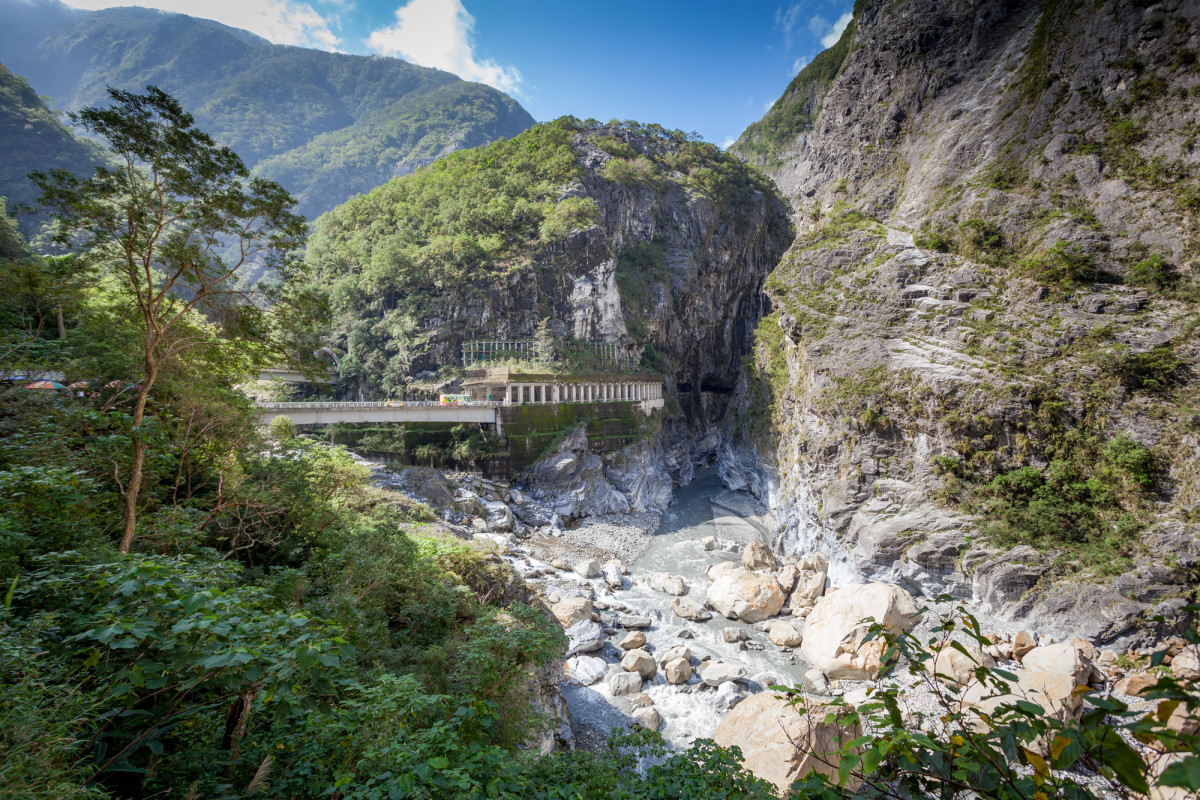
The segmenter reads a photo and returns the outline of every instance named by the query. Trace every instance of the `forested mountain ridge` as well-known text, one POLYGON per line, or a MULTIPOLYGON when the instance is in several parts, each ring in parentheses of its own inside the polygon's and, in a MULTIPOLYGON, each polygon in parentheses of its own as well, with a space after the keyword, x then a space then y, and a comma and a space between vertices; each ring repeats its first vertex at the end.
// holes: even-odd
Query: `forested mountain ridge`
POLYGON ((394 180, 333 210, 315 224, 306 255, 335 312, 331 345, 345 353, 340 366, 343 385, 362 393, 402 394, 415 374, 443 368, 451 378, 465 339, 529 338, 544 321, 554 334, 568 340, 614 343, 635 362, 685 387, 680 399, 696 412, 694 418, 709 418, 733 386, 761 309, 761 281, 792 239, 785 208, 763 175, 713 146, 656 125, 608 124, 563 117, 484 148, 454 154, 410 176, 394 180), (702 390, 718 393, 702 401, 702 390))
POLYGON ((68 112, 103 101, 106 85, 136 91, 151 83, 177 96, 193 112, 200 126, 240 154, 251 168, 268 158, 281 157, 263 168, 272 177, 278 177, 300 201, 300 210, 311 218, 352 196, 443 153, 518 134, 534 122, 515 100, 487 86, 468 83, 448 73, 391 58, 355 56, 272 44, 250 33, 205 20, 140 8, 116 8, 93 12, 76 11, 54 1, 0 0, 0 13, 7 21, 0 33, 0 51, 9 67, 68 112))
MULTIPOLYGON (((13 73, 4 65, 0 63, 0 197, 6 198, 10 212, 15 206, 30 204, 35 198, 36 188, 26 175, 32 170, 66 169, 77 174, 86 174, 99 162, 99 155, 91 145, 76 138, 58 119, 26 81, 13 73)), ((35 217, 23 216, 19 220, 22 231, 29 236, 36 226, 35 217)))
POLYGON ((765 285, 774 313, 759 327, 758 362, 741 405, 745 450, 726 467, 763 491, 778 479, 791 547, 803 547, 815 521, 835 537, 860 570, 930 593, 952 591, 1008 615, 1102 640, 1131 636, 1158 613, 1170 620, 1191 594, 1200 557, 1200 347, 1200 152, 1197 148, 1200 26, 1197 4, 1004 0, 962 4, 909 0, 897 3, 860 2, 842 40, 801 72, 763 119, 748 128, 731 150, 764 167, 793 203, 799 237, 765 285), (755 437, 755 407, 767 403, 774 435, 755 437), (742 468, 769 452, 777 471, 742 468))

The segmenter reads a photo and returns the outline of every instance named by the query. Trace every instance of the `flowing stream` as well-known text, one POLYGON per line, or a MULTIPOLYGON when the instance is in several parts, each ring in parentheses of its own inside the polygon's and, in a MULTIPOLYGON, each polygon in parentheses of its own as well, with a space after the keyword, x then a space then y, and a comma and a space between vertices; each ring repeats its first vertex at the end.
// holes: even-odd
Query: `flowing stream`
MULTIPOLYGON (((693 678, 684 686, 668 684, 662 670, 642 687, 665 721, 662 733, 675 747, 686 747, 693 739, 710 736, 727 709, 718 707, 715 690, 702 685, 694 667, 704 656, 744 667, 747 676, 741 681, 747 693, 758 692, 773 684, 800 685, 807 667, 798 651, 790 654, 771 644, 765 633, 743 623, 729 620, 716 613, 708 622, 692 622, 680 618, 671 611, 672 596, 649 589, 644 582, 649 572, 671 572, 683 578, 688 586, 687 597, 703 604, 708 586, 707 569, 722 560, 740 559, 740 554, 705 550, 700 540, 710 536, 744 545, 753 538, 770 539, 752 517, 741 516, 713 503, 713 498, 737 499, 724 490, 714 470, 704 470, 688 485, 678 490, 646 552, 628 567, 633 587, 613 592, 600 580, 593 580, 597 599, 624 604, 635 614, 652 618, 654 623, 644 630, 652 656, 680 643, 692 650, 693 678), (741 627, 749 637, 747 650, 723 640, 722 628, 741 627), (683 631, 691 632, 693 639, 680 638, 683 631)), ((574 725, 584 723, 603 733, 611 728, 627 726, 632 708, 629 697, 613 697, 604 680, 589 686, 562 685, 574 725)), ((620 670, 619 662, 623 652, 615 645, 624 633, 620 630, 600 651, 589 654, 603 658, 609 665, 609 674, 620 670)), ((615 614, 602 611, 602 619, 607 625, 615 614)))

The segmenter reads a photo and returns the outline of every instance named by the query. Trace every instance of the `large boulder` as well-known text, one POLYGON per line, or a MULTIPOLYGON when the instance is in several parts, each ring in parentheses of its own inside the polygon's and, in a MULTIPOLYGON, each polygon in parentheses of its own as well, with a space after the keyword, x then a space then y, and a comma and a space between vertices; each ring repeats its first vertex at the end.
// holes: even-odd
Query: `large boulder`
POLYGON ((712 613, 702 604, 694 600, 682 597, 678 597, 672 601, 672 611, 681 618, 691 621, 705 621, 712 618, 712 613))
POLYGON ((641 727, 653 731, 657 731, 662 727, 663 721, 662 717, 658 710, 652 707, 647 707, 636 710, 633 714, 632 724, 637 727, 641 727))
MULTIPOLYGON (((836 780, 840 749, 844 744, 861 735, 859 723, 837 720, 826 724, 827 711, 835 710, 817 705, 804 714, 771 692, 762 692, 740 701, 719 723, 712 737, 722 747, 739 747, 743 755, 743 766, 756 776, 774 784, 782 795, 786 795, 793 783, 814 770, 836 780)), ((854 790, 858 785, 853 783, 847 788, 854 790)))
POLYGON ((622 650, 627 651, 637 649, 643 647, 647 640, 646 635, 640 631, 631 631, 621 638, 617 645, 622 650))
POLYGON ((398 472, 392 484, 404 494, 438 510, 455 507, 456 503, 453 489, 445 475, 436 469, 425 467, 408 467, 398 472))
POLYGON ((706 574, 710 581, 714 581, 740 568, 738 562, 728 561, 722 561, 712 565, 706 570, 706 574))
POLYGON ((768 636, 771 642, 776 645, 782 647, 795 647, 800 645, 802 641, 802 636, 792 623, 785 621, 777 621, 772 624, 768 632, 768 636))
POLYGON ((975 670, 980 667, 995 667, 996 660, 972 644, 963 647, 969 655, 949 646, 944 647, 935 653, 933 657, 924 663, 926 670, 940 680, 954 685, 965 686, 974 680, 975 670))
POLYGON ((745 698, 745 694, 741 687, 735 682, 726 682, 719 685, 713 695, 713 702, 715 707, 719 710, 727 711, 731 709, 745 698))
POLYGON ((1067 675, 1073 680, 1076 686, 1085 685, 1093 672, 1093 663, 1082 650, 1067 642, 1037 647, 1025 654, 1021 664, 1027 670, 1067 675))
POLYGON ((513 529, 514 521, 513 513, 505 503, 496 501, 484 501, 483 505, 485 510, 486 522, 489 532, 508 532, 513 529))
POLYGON ((795 561, 795 566, 797 571, 796 579, 789 598, 789 605, 793 608, 800 608, 811 607, 825 592, 828 568, 828 557, 818 553, 811 553, 795 561))
POLYGON ((800 575, 799 569, 793 564, 785 564, 776 574, 776 578, 780 585, 781 590, 786 594, 790 594, 795 587, 800 575))
POLYGON ((608 688, 611 694, 615 696, 619 696, 635 694, 641 690, 642 680, 641 676, 635 672, 629 672, 621 671, 610 674, 607 681, 608 688))
POLYGON ((595 683, 604 678, 607 671, 607 663, 600 658, 589 656, 576 656, 567 660, 564 665, 564 671, 569 683, 586 686, 595 683))
POLYGON ((655 655, 660 664, 664 664, 668 661, 680 658, 686 660, 690 660, 692 654, 690 648, 685 645, 675 645, 655 655))
POLYGON ((1189 679, 1195 680, 1200 678, 1200 660, 1194 647, 1187 647, 1172 658, 1171 667, 1174 676, 1180 680, 1189 679))
POLYGON ((579 622, 591 619, 593 608, 590 600, 582 597, 573 597, 558 601, 551 608, 552 613, 564 628, 569 628, 579 622))
POLYGON ((745 677, 745 669, 741 666, 718 661, 707 661, 698 668, 700 677, 707 685, 715 687, 727 682, 735 681, 745 677))
POLYGON ((916 623, 919 610, 910 594, 898 586, 882 583, 841 586, 819 598, 805 621, 801 651, 807 661, 832 679, 871 680, 877 677, 885 666, 882 659, 886 648, 886 642, 880 637, 865 641, 871 625, 865 618, 872 618, 894 633, 908 632, 916 623))
POLYGON ((595 559, 586 559, 575 564, 572 570, 582 578, 589 579, 602 577, 603 573, 600 565, 595 559))
POLYGON ((746 546, 742 554, 742 566, 748 570, 763 570, 770 571, 775 569, 776 560, 768 545, 756 539, 750 541, 746 546))
POLYGON ((683 579, 677 575, 667 572, 651 572, 646 577, 647 586, 653 590, 675 596, 681 596, 687 594, 687 588, 683 579))
POLYGON ((604 630, 600 625, 589 618, 578 622, 566 629, 565 633, 568 638, 568 644, 567 657, 582 653, 592 652, 602 649, 606 640, 604 630))
POLYGON ((623 566, 618 560, 609 560, 603 565, 602 572, 602 576, 606 585, 613 589, 623 589, 625 581, 623 566))
POLYGON ((691 665, 687 659, 683 658, 676 658, 666 662, 663 667, 665 676, 669 684, 685 684, 690 680, 692 673, 691 665))
POLYGON ((734 569, 715 580, 706 593, 707 603, 728 619, 736 619, 749 623, 755 623, 778 614, 785 602, 784 594, 773 576, 743 569, 734 569))
POLYGON ((657 664, 649 652, 643 649, 635 649, 627 652, 621 660, 621 666, 624 671, 638 673, 643 680, 649 680, 657 674, 657 664))

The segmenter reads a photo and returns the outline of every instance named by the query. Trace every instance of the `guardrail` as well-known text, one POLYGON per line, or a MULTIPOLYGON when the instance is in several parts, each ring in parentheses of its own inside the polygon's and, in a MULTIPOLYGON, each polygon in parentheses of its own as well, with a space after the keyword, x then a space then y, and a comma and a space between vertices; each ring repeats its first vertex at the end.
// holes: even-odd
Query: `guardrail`
POLYGON ((503 403, 480 401, 476 402, 442 403, 438 401, 369 401, 367 402, 264 402, 255 404, 260 408, 273 409, 320 409, 406 407, 437 407, 448 408, 463 407, 488 408, 501 407, 503 403))

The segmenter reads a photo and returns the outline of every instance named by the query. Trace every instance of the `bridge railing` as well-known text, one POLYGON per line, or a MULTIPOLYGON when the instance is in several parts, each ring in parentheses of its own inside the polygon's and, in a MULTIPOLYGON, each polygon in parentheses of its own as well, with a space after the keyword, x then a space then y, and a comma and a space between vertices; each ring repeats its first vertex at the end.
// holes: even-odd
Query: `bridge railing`
POLYGON ((480 401, 455 403, 442 403, 438 401, 397 401, 337 402, 318 402, 261 402, 256 404, 258 408, 273 409, 333 409, 356 408, 378 408, 429 407, 454 408, 459 407, 492 408, 501 406, 501 403, 480 401))

